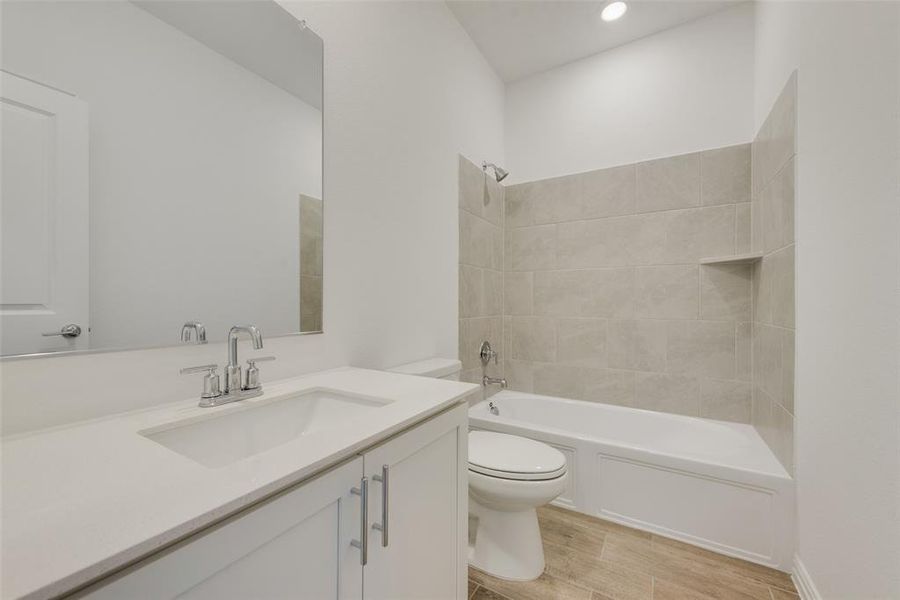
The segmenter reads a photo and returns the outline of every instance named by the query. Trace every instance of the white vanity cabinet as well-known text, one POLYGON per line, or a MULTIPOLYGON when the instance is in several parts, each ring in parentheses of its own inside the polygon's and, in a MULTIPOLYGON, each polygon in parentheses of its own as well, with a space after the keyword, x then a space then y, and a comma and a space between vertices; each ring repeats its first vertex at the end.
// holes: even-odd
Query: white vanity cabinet
POLYGON ((364 455, 365 470, 369 485, 369 520, 375 527, 369 534, 368 562, 364 572, 364 597, 368 600, 386 600, 464 598, 467 588, 467 523, 468 519, 467 444, 467 412, 465 407, 458 408, 372 449, 364 455))
POLYGON ((100 582, 76 595, 93 599, 161 600, 165 598, 220 599, 420 599, 466 598, 467 478, 466 407, 460 404, 360 454, 350 460, 207 529, 100 582), (361 512, 363 495, 367 496, 368 510, 361 512))

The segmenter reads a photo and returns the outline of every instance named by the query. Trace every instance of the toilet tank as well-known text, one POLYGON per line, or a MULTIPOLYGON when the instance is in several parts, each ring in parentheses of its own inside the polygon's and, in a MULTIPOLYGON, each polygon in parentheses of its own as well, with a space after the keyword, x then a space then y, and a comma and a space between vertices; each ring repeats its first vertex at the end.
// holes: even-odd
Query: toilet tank
POLYGON ((461 362, 455 359, 435 358, 422 360, 397 366, 386 370, 390 372, 458 381, 461 368, 461 362))

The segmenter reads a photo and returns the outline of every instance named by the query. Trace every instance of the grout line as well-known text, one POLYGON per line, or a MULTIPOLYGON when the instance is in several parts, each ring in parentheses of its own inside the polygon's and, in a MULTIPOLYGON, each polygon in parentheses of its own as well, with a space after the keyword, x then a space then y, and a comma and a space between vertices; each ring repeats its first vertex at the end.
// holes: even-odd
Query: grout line
MULTIPOLYGON (((553 225, 611 220, 670 213, 677 212, 684 212, 694 210, 713 209, 729 207, 736 207, 740 205, 751 204, 750 200, 740 202, 732 202, 720 204, 702 205, 697 205, 628 213, 589 218, 554 221, 550 221, 539 223, 531 223, 527 225, 519 225, 511 226, 510 229, 520 229, 542 227, 553 225)), ((464 208, 460 207, 463 210, 477 216, 464 208)))

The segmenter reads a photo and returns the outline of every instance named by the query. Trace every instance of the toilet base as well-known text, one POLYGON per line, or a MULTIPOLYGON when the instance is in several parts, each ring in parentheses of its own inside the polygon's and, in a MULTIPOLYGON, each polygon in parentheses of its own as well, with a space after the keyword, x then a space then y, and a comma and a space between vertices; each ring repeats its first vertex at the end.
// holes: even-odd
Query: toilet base
POLYGON ((535 507, 514 511, 501 511, 488 508, 480 504, 469 496, 469 513, 477 518, 477 530, 474 536, 474 543, 469 546, 469 564, 474 567, 490 575, 504 579, 518 581, 528 581, 536 579, 543 573, 545 565, 541 536, 535 507))

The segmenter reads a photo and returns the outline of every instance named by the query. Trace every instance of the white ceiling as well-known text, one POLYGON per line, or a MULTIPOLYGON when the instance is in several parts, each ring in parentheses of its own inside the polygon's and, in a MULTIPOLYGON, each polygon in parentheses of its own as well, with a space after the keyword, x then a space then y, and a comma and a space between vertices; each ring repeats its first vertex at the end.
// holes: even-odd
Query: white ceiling
POLYGON ((600 13, 607 0, 446 0, 447 4, 496 72, 504 81, 509 82, 624 44, 631 41, 711 14, 736 5, 738 0, 681 1, 677 0, 628 0, 628 12, 617 21, 607 23, 600 19, 600 13))

